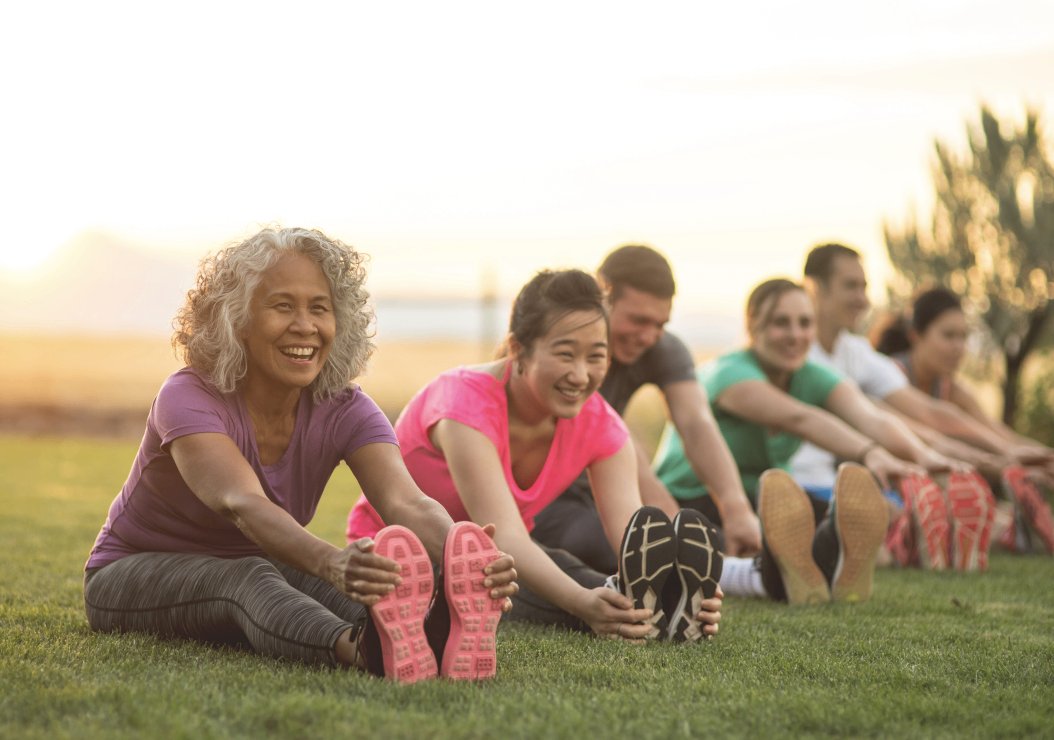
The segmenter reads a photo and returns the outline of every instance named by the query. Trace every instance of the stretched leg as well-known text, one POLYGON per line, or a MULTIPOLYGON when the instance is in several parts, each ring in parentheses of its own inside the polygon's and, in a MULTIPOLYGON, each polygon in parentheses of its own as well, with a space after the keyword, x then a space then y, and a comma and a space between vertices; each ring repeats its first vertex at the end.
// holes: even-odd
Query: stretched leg
POLYGON ((533 539, 548 547, 568 552, 596 571, 603 573, 614 573, 617 568, 616 556, 608 541, 598 514, 587 479, 582 477, 535 517, 535 526, 531 534, 533 539))
POLYGON ((366 609, 323 582, 259 557, 229 559, 178 553, 139 553, 85 574, 85 604, 90 627, 98 631, 141 631, 168 637, 181 637, 215 643, 247 645, 260 654, 313 664, 338 665, 337 640, 355 638, 365 621, 366 609), (285 573, 295 576, 299 584, 327 602, 328 606, 290 584, 285 573))
MULTIPOLYGON (((576 631, 590 632, 591 628, 582 620, 564 611, 546 600, 525 586, 521 580, 519 592, 512 597, 513 609, 505 618, 507 620, 559 626, 576 631)), ((589 589, 603 586, 608 577, 591 568, 573 555, 565 551, 548 547, 539 543, 540 547, 556 564, 562 570, 580 585, 589 589)))

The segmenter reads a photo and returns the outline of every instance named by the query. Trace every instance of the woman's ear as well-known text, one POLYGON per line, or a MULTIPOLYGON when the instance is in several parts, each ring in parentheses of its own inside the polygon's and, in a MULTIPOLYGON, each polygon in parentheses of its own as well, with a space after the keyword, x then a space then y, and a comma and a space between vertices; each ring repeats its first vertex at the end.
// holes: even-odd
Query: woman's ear
POLYGON ((514 361, 521 362, 527 357, 528 353, 523 345, 511 334, 510 334, 507 340, 507 345, 509 349, 509 355, 514 361))
POLYGON ((506 345, 508 349, 508 353, 509 361, 512 365, 513 369, 516 374, 522 374, 524 371, 524 362, 528 355, 523 345, 510 333, 506 340, 506 345))

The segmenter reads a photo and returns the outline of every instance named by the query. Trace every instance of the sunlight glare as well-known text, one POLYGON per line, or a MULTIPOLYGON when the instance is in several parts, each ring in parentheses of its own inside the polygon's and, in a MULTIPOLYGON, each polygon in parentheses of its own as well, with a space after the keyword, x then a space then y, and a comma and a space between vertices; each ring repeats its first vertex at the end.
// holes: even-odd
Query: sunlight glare
POLYGON ((44 264, 57 250, 60 245, 46 246, 26 246, 24 242, 14 241, 0 246, 0 274, 23 276, 29 276, 44 264))

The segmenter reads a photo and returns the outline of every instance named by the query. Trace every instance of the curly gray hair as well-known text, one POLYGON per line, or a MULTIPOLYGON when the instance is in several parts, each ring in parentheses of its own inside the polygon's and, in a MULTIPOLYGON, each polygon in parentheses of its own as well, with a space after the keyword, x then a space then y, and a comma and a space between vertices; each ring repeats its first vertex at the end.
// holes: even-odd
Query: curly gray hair
POLYGON ((266 228, 243 242, 230 246, 201 260, 195 288, 188 292, 185 303, 174 319, 173 345, 188 365, 204 373, 221 392, 233 392, 247 373, 247 355, 241 336, 249 321, 251 300, 262 274, 287 253, 302 254, 314 260, 325 274, 332 293, 336 333, 327 361, 310 388, 316 401, 333 396, 362 372, 374 348, 372 327, 374 315, 367 303, 369 296, 365 288, 364 255, 319 231, 300 228, 266 228))

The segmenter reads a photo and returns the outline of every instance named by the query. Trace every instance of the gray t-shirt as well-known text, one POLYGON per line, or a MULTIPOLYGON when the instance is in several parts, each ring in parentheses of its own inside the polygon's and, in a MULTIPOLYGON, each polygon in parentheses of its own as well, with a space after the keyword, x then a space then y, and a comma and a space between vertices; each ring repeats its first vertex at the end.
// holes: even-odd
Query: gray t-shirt
MULTIPOLYGON (((688 380, 696 382, 694 361, 685 343, 670 332, 664 332, 657 343, 643 354, 635 363, 626 366, 614 358, 599 392, 620 416, 624 415, 627 406, 634 393, 642 386, 649 383, 654 384, 661 389, 673 383, 688 380)), ((583 473, 564 494, 590 499, 592 495, 587 474, 583 473)))
POLYGON ((631 397, 642 386, 649 383, 655 384, 661 389, 670 384, 686 380, 695 381, 695 367, 693 359, 686 345, 675 335, 664 332, 657 343, 643 354, 638 361, 630 365, 625 365, 614 359, 599 392, 619 414, 623 415, 631 397))

